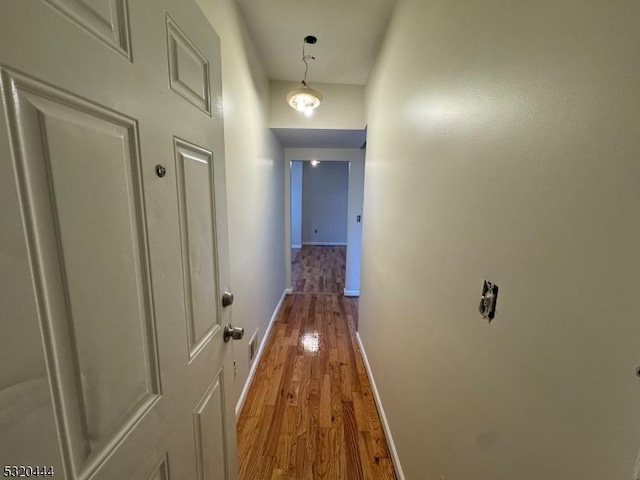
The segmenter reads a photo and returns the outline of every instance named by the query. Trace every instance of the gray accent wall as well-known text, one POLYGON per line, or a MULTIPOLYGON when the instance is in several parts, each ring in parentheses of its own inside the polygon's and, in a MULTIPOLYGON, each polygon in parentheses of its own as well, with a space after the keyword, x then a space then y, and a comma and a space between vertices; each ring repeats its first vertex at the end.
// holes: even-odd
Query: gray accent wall
POLYGON ((320 162, 316 167, 309 162, 304 162, 303 171, 302 208, 302 244, 316 244, 320 243, 333 244, 347 244, 347 236, 348 188, 349 183, 349 162, 320 162))

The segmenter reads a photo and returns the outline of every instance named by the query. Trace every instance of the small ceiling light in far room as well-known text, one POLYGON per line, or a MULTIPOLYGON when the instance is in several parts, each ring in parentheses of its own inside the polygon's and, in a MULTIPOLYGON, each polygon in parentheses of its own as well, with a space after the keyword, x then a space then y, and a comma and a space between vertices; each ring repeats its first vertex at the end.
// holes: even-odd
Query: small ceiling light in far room
POLYGON ((302 60, 305 65, 304 77, 301 83, 301 87, 292 90, 286 95, 287 103, 294 109, 308 116, 313 115, 313 110, 319 106, 323 98, 322 94, 318 91, 309 87, 306 82, 309 65, 309 60, 316 60, 312 55, 307 55, 305 50, 306 44, 315 44, 317 41, 317 37, 309 35, 303 39, 303 45, 302 60))
POLYGON ((313 160, 310 162, 313 167, 316 167, 320 162, 316 160, 313 160))

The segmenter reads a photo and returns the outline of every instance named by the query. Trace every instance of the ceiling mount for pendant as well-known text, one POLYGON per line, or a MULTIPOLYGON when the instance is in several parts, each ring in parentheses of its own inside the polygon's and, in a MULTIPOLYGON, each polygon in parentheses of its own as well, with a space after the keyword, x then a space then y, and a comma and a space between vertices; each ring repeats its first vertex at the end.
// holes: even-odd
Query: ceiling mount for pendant
POLYGON ((312 114, 314 109, 318 107, 322 101, 323 97, 320 92, 309 87, 306 81, 309 65, 308 61, 316 59, 311 55, 307 55, 305 48, 306 44, 313 44, 317 43, 317 38, 312 35, 307 35, 303 40, 302 60, 305 65, 304 77, 301 83, 301 87, 290 91, 286 96, 287 102, 290 106, 300 112, 304 113, 308 116, 312 114))

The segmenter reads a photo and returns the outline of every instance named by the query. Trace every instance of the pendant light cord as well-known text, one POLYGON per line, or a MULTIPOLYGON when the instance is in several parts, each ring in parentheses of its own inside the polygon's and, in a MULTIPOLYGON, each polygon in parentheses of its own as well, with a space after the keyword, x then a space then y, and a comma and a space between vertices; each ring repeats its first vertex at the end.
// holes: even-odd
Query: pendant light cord
POLYGON ((308 60, 316 60, 314 59, 316 58, 311 55, 306 55, 305 47, 307 42, 306 43, 306 38, 305 40, 303 40, 302 60, 305 64, 305 68, 304 77, 302 81, 302 85, 306 87, 307 85, 306 81, 309 65, 308 60))

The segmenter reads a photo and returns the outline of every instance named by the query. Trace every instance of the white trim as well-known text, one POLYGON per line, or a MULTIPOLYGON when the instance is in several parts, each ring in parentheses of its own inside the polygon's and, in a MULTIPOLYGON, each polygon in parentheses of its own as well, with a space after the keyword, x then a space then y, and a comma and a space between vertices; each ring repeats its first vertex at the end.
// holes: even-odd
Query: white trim
POLYGON ((384 410, 371 369, 362 341, 358 332, 356 332, 356 339, 361 352, 366 371, 370 381, 375 401, 382 423, 387 442, 390 449, 393 461, 393 464, 398 480, 405 480, 396 448, 384 410))
POLYGON ((347 246, 347 242, 302 242, 303 245, 316 246, 347 246))
POLYGON ((640 477, 640 453, 639 453, 634 470, 633 476, 632 480, 638 480, 640 477))
POLYGON ((291 295, 293 292, 293 288, 288 288, 284 290, 286 295, 291 295))
POLYGON ((301 249, 302 247, 302 245, 291 245, 291 249, 301 249))
POLYGON ((263 353, 273 325, 283 304, 288 291, 285 290, 274 311, 268 325, 256 355, 255 356, 250 371, 235 409, 236 421, 238 420, 247 398, 250 388, 263 353))
POLYGON ((360 295, 360 291, 358 290, 348 290, 344 289, 343 294, 346 297, 359 297, 360 295))

